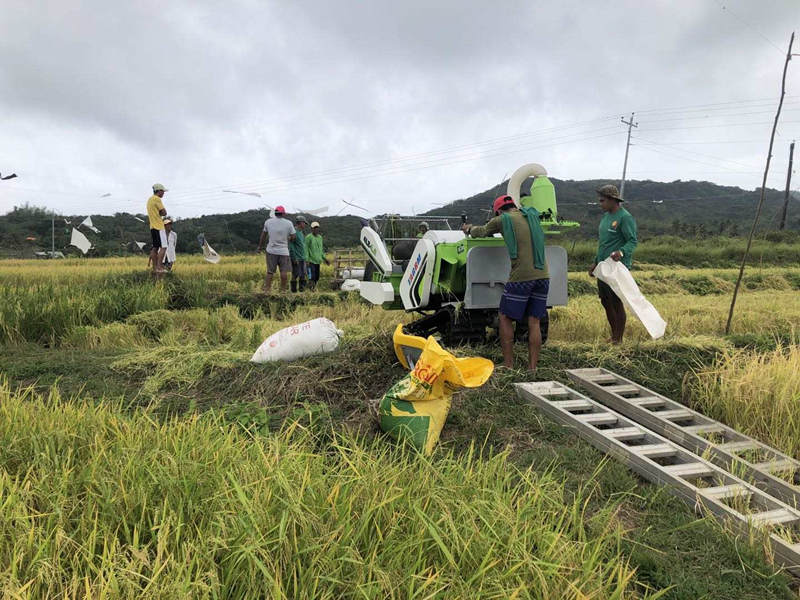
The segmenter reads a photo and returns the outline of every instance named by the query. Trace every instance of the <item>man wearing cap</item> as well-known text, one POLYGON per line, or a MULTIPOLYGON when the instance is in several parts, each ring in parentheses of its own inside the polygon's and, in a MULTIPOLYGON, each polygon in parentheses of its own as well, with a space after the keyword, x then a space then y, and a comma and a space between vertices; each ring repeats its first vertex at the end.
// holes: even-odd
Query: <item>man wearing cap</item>
MULTIPOLYGON (((594 277, 593 273, 598 263, 610 257, 613 261, 620 261, 630 270, 633 253, 637 245, 637 228, 634 218, 621 204, 623 201, 616 186, 611 184, 600 186, 597 191, 599 204, 605 213, 599 225, 599 241, 597 254, 589 272, 590 277, 594 277)), ((626 314, 623 302, 605 282, 598 280, 598 294, 605 311, 611 330, 610 343, 617 344, 622 342, 626 321, 626 314)))
POLYGON ((323 238, 320 233, 319 223, 315 221, 311 223, 311 233, 305 237, 306 258, 310 269, 310 289, 314 290, 320 277, 320 266, 323 261, 327 264, 330 262, 325 258, 323 243, 323 238))
POLYGON ((304 291, 306 286, 307 279, 306 268, 306 261, 305 238, 304 231, 307 224, 305 217, 302 215, 297 215, 295 219, 295 236, 289 243, 290 256, 292 264, 292 272, 290 286, 292 292, 304 291))
POLYGON ((151 234, 151 238, 152 246, 150 254, 150 259, 154 273, 161 273, 164 271, 163 262, 167 245, 167 239, 162 217, 166 215, 167 213, 162 201, 165 192, 167 191, 162 184, 157 183, 152 186, 153 194, 147 201, 147 210, 151 234))
POLYGON ((272 280, 276 270, 280 269, 280 292, 286 292, 288 276, 292 269, 289 247, 289 242, 295 238, 295 229, 290 220, 285 218, 285 210, 283 206, 277 206, 274 210, 274 215, 265 221, 258 245, 258 252, 260 252, 268 235, 268 243, 266 247, 266 253, 267 273, 265 279, 264 291, 268 294, 271 290, 272 280))
POLYGON ((427 222, 423 221, 423 222, 419 223, 416 237, 419 239, 423 237, 425 233, 429 230, 429 226, 427 222))
POLYGON ((549 284, 549 276, 545 261, 544 234, 540 224, 538 211, 529 207, 518 209, 511 196, 505 195, 497 198, 493 205, 494 217, 483 227, 464 224, 461 229, 470 237, 487 237, 497 233, 502 233, 511 261, 511 271, 499 304, 499 333, 505 366, 513 369, 513 321, 527 320, 529 328, 529 369, 535 372, 541 347, 540 319, 545 316, 549 284))

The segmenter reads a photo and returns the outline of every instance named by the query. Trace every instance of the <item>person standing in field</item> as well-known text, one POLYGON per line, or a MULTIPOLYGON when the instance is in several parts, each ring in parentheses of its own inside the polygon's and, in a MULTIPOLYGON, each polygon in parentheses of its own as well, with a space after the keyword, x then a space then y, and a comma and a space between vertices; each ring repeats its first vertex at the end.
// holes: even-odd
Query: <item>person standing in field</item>
POLYGON ((168 214, 163 204, 162 199, 166 190, 162 184, 157 183, 152 186, 153 194, 147 201, 147 210, 150 228, 152 246, 150 254, 150 261, 152 264, 153 272, 157 274, 164 272, 163 262, 166 250, 167 242, 165 228, 163 222, 163 216, 168 214))
POLYGON ((307 223, 304 215, 297 215, 295 219, 295 237, 289 243, 290 256, 292 264, 292 272, 290 286, 292 292, 301 292, 305 290, 307 280, 306 267, 306 260, 305 237, 304 233, 307 223))
POLYGON ((484 226, 463 225, 462 229, 468 237, 487 237, 501 232, 511 259, 511 272, 500 301, 499 310, 499 333, 503 355, 504 367, 513 368, 513 322, 527 320, 529 328, 529 370, 536 371, 542 342, 541 338, 540 321, 546 314, 547 298, 549 290, 549 276, 545 260, 545 250, 544 233, 540 224, 538 211, 529 207, 518 209, 511 195, 497 197, 493 204, 494 217, 484 226))
POLYGON ((265 294, 270 292, 273 278, 276 270, 280 269, 280 292, 286 292, 288 277, 292 269, 289 247, 289 242, 295 239, 295 229, 290 220, 285 217, 285 210, 283 206, 277 206, 274 210, 274 216, 269 218, 265 221, 258 245, 258 252, 261 252, 266 237, 268 237, 268 243, 266 247, 266 258, 267 270, 264 287, 265 294))
POLYGON ((173 223, 171 218, 167 217, 163 221, 165 228, 167 243, 164 261, 164 266, 166 270, 171 271, 176 259, 177 234, 172 227, 173 223))
MULTIPOLYGON (((616 186, 611 184, 600 186, 597 191, 599 204, 605 213, 599 225, 599 237, 598 250, 593 264, 589 270, 590 277, 594 277, 594 270, 598 263, 610 257, 615 261, 620 261, 630 270, 633 253, 638 243, 636 222, 631 214, 621 205, 623 201, 616 186)), ((598 294, 611 329, 610 343, 617 344, 622 343, 626 322, 626 314, 623 302, 605 282, 598 280, 598 294)))
POLYGON ((311 233, 305 239, 306 258, 310 269, 310 289, 315 289, 320 277, 320 267, 323 260, 326 265, 330 263, 325 257, 323 245, 323 236, 321 236, 319 223, 315 221, 311 223, 311 233))

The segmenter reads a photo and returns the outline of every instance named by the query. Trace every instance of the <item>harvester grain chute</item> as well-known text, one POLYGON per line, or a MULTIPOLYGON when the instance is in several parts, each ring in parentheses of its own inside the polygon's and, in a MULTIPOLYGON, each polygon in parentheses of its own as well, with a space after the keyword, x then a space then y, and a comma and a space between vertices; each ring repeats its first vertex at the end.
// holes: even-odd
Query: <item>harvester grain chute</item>
MULTIPOLYGON (((445 345, 485 342, 487 328, 495 326, 500 298, 510 272, 510 260, 502 237, 468 238, 459 229, 466 216, 444 216, 404 217, 397 215, 383 215, 374 219, 360 231, 360 242, 369 258, 360 292, 367 301, 385 308, 419 313, 421 318, 405 326, 403 331, 418 336, 440 334, 445 345), (426 221, 429 229, 417 239, 417 224, 426 221)), ((564 229, 578 227, 578 223, 559 219, 554 187, 542 165, 531 163, 517 169, 509 180, 507 192, 519 206, 531 206, 540 213, 541 224, 546 234, 558 234, 564 229), (529 196, 520 197, 522 183, 530 177, 534 177, 529 196)), ((550 279, 547 307, 567 305, 567 253, 563 247, 546 245, 545 252, 550 279)), ((547 337, 549 319, 541 319, 543 342, 547 337)))

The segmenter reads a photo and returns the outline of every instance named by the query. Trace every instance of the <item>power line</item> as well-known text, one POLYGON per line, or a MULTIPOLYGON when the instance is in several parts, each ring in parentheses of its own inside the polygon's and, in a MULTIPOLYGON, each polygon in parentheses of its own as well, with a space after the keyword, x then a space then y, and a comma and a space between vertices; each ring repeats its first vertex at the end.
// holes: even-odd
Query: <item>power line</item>
POLYGON ((742 19, 728 7, 724 3, 718 2, 723 12, 734 18, 746 29, 750 30, 775 49, 783 56, 785 52, 779 46, 774 43, 768 38, 758 29, 751 24, 748 23, 742 19))
MULTIPOLYGON (((723 162, 728 162, 744 168, 753 168, 752 165, 746 165, 732 160, 719 157, 702 153, 695 152, 678 148, 677 151, 707 158, 723 162)), ((636 136, 633 139, 648 145, 652 145, 668 147, 673 147, 672 144, 657 142, 636 136)))
MULTIPOLYGON (((391 175, 442 166, 447 166, 473 160, 505 155, 542 147, 590 140, 617 135, 616 126, 611 126, 589 131, 564 135, 531 144, 516 144, 510 147, 496 149, 490 152, 473 153, 442 157, 433 160, 412 162, 408 164, 387 165, 380 169, 374 169, 366 173, 355 172, 351 173, 343 172, 337 177, 331 177, 323 174, 307 175, 297 175, 277 180, 272 185, 259 187, 259 191, 265 195, 286 190, 295 181, 300 181, 302 188, 321 184, 326 185, 367 179, 380 176, 391 175), (592 133, 599 134, 589 136, 585 135, 592 133)), ((203 203, 218 192, 210 191, 188 196, 179 197, 178 200, 198 198, 203 203)), ((185 205, 198 204, 185 201, 185 205)))
MULTIPOLYGON (((711 125, 704 125, 681 127, 657 128, 653 128, 643 129, 644 132, 663 131, 675 131, 691 129, 703 129, 712 128, 731 127, 752 126, 768 124, 772 124, 772 121, 763 122, 759 121, 760 122, 740 123, 719 124, 711 125)), ((781 124, 787 124, 800 123, 800 120, 791 120, 787 121, 782 121, 781 124)))

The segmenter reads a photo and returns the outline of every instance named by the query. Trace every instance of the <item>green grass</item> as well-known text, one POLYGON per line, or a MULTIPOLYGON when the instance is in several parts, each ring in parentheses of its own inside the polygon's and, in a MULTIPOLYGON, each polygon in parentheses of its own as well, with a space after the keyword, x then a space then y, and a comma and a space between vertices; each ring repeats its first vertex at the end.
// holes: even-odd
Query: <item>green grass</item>
POLYGON ((549 473, 517 468, 504 453, 484 456, 474 449, 460 455, 440 454, 434 462, 398 446, 334 433, 323 443, 294 423, 277 435, 246 436, 211 415, 155 423, 146 413, 120 414, 114 406, 62 401, 57 395, 12 394, 5 385, 0 390, 0 553, 0 579, 5 594, 15 597, 214 598, 463 598, 468 597, 633 598, 634 573, 621 551, 622 532, 614 515, 618 505, 610 502, 589 514, 592 484, 568 497, 562 484, 549 473))
MULTIPOLYGON (((550 473, 563 487, 567 498, 591 492, 590 513, 616 505, 615 518, 624 532, 620 542, 623 554, 631 558, 631 566, 637 569, 636 590, 645 585, 657 590, 673 585, 666 598, 787 598, 787 579, 767 564, 761 548, 736 539, 707 519, 698 521, 690 508, 670 496, 662 487, 644 484, 619 462, 609 460, 569 431, 542 417, 533 407, 518 400, 512 385, 526 374, 501 369, 483 388, 456 394, 434 462, 442 455, 466 456, 477 442, 489 453, 507 452, 509 460, 519 468, 550 473)), ((177 384, 166 378, 154 392, 145 392, 146 381, 156 381, 152 362, 120 368, 111 366, 131 353, 41 351, 34 346, 3 350, 0 359, 14 382, 38 385, 44 394, 55 381, 64 394, 80 393, 117 398, 127 406, 149 406, 153 420, 167 424, 174 416, 212 410, 241 429, 280 432, 286 423, 299 418, 316 432, 344 431, 380 446, 395 444, 382 437, 366 406, 368 399, 378 397, 404 373, 395 360, 387 333, 367 343, 347 343, 335 354, 307 358, 290 364, 253 365, 245 361, 226 365, 227 358, 210 359, 201 375, 193 382, 177 384)), ((682 373, 701 364, 709 365, 731 345, 721 342, 699 344, 690 340, 613 348, 589 344, 557 343, 544 347, 539 378, 565 381, 564 367, 605 366, 672 397, 680 397, 682 373)), ((194 370, 186 356, 162 349, 162 360, 175 369, 194 370)), ((499 351, 494 345, 469 351, 499 360, 499 351)))
MULTIPOLYGON (((112 497, 110 472, 129 473, 124 490, 143 484, 137 498, 177 499, 169 528, 185 517, 182 507, 193 505, 192 521, 207 528, 182 528, 177 540, 166 538, 168 580, 123 548, 127 526, 103 503, 97 534, 105 541, 83 551, 80 565, 57 545, 91 535, 70 521, 33 537, 49 554, 38 563, 42 575, 24 591, 25 578, 1 579, 4 593, 21 597, 129 596, 196 597, 286 596, 402 597, 512 597, 518 571, 541 587, 520 590, 519 597, 580 597, 569 583, 575 577, 602 598, 626 588, 625 598, 665 589, 665 598, 790 598, 787 577, 776 572, 759 543, 737 538, 656 487, 645 483, 518 399, 512 383, 529 379, 528 373, 499 370, 483 388, 457 393, 436 454, 428 461, 406 453, 381 435, 366 406, 403 375, 391 348, 391 330, 409 315, 367 307, 354 296, 335 292, 280 296, 257 293, 264 266, 250 257, 238 257, 218 269, 195 260, 157 286, 130 260, 72 261, 56 266, 0 265, 0 292, 9 303, 0 308, 0 364, 12 387, 31 386, 46 399, 8 392, 5 405, 41 413, 41 428, 29 413, 5 439, 13 447, 29 445, 30 476, 22 472, 22 461, 0 461, 16 474, 9 482, 48 492, 87 522, 78 504, 99 489, 112 497), (196 444, 206 458, 212 452, 206 443, 236 446, 241 455, 219 450, 220 462, 204 462, 218 494, 272 522, 279 513, 263 510, 252 492, 271 488, 252 478, 241 499, 233 483, 215 471, 251 469, 249 447, 265 445, 291 462, 290 472, 269 467, 295 485, 327 494, 342 480, 352 484, 355 476, 337 461, 354 458, 369 490, 397 485, 442 508, 433 526, 456 562, 455 568, 428 529, 430 523, 390 503, 418 527, 389 550, 377 543, 354 550, 331 532, 355 533, 355 517, 340 529, 307 514, 297 521, 313 525, 296 542, 280 559, 262 554, 250 531, 240 547, 221 535, 212 509, 218 498, 202 494, 168 495, 198 474, 196 465, 188 464, 189 479, 174 470, 196 444), (509 544, 452 529, 451 520, 495 519, 486 501, 469 509, 455 507, 464 498, 458 488, 446 487, 448 499, 406 483, 413 473, 429 483, 440 470, 452 481, 480 482, 452 467, 474 471, 497 459, 515 483, 528 482, 526 490, 506 486, 498 471, 491 471, 503 490, 487 490, 500 513, 508 514, 521 494, 549 493, 570 518, 557 537, 575 548, 560 551, 558 566, 531 570, 538 559, 509 544), (282 327, 318 316, 330 317, 346 333, 339 351, 288 363, 253 365, 247 360, 263 338, 282 327), (101 473, 97 488, 78 465, 71 472, 53 457, 49 437, 101 473), (457 553, 472 551, 468 543, 490 556, 517 557, 520 563, 496 563, 486 570, 457 553), (188 565, 207 565, 205 551, 191 553, 177 542, 198 535, 214 549, 212 565, 192 572, 188 565), (574 565, 576 547, 595 566, 597 550, 607 565, 591 573, 574 565), (375 479, 378 469, 403 471, 399 479, 375 479), (140 592, 147 584, 140 572, 158 582, 164 591, 140 592), (394 554, 414 561, 403 577, 394 554), (272 567, 272 579, 254 575, 260 564, 272 567), (98 457, 87 457, 68 440, 97 451, 98 457), (303 556, 325 566, 332 575, 320 574, 303 556), (126 427, 143 432, 140 445, 126 427), (74 475, 73 487, 56 487, 74 475), (67 400, 49 397, 54 388, 67 400)), ((571 306, 551 312, 551 340, 543 351, 537 378, 565 381, 564 368, 604 366, 675 399, 696 402, 692 373, 711 373, 727 355, 742 355, 742 365, 797 340, 799 269, 748 269, 732 336, 721 336, 735 269, 719 267, 689 270, 651 264, 636 272, 637 281, 669 322, 666 339, 651 342, 633 318, 624 345, 610 348, 594 282, 581 272, 570 273, 571 306)), ((454 349, 459 354, 501 358, 495 341, 484 347, 454 349)), ((6 542, 31 553, 30 529, 16 529, 6 542)), ((52 518, 39 496, 32 505, 42 517, 27 517, 28 528, 52 518)), ((340 511, 300 498, 302 504, 333 519, 340 511)), ((359 516, 368 510, 366 500, 352 510, 359 516)), ((517 362, 523 364, 526 348, 517 346, 517 362)), ((149 536, 160 536, 151 514, 149 536)), ((360 489, 351 493, 357 498, 373 497, 360 489)), ((522 541, 528 525, 516 523, 522 541)), ((417 501, 404 494, 405 510, 417 501)), ((18 559, 15 573, 25 572, 18 559)))
POLYGON ((696 409, 768 444, 796 458, 800 458, 800 362, 800 345, 779 345, 774 350, 756 354, 744 350, 728 351, 717 358, 712 365, 702 369, 697 369, 686 385, 696 409))

